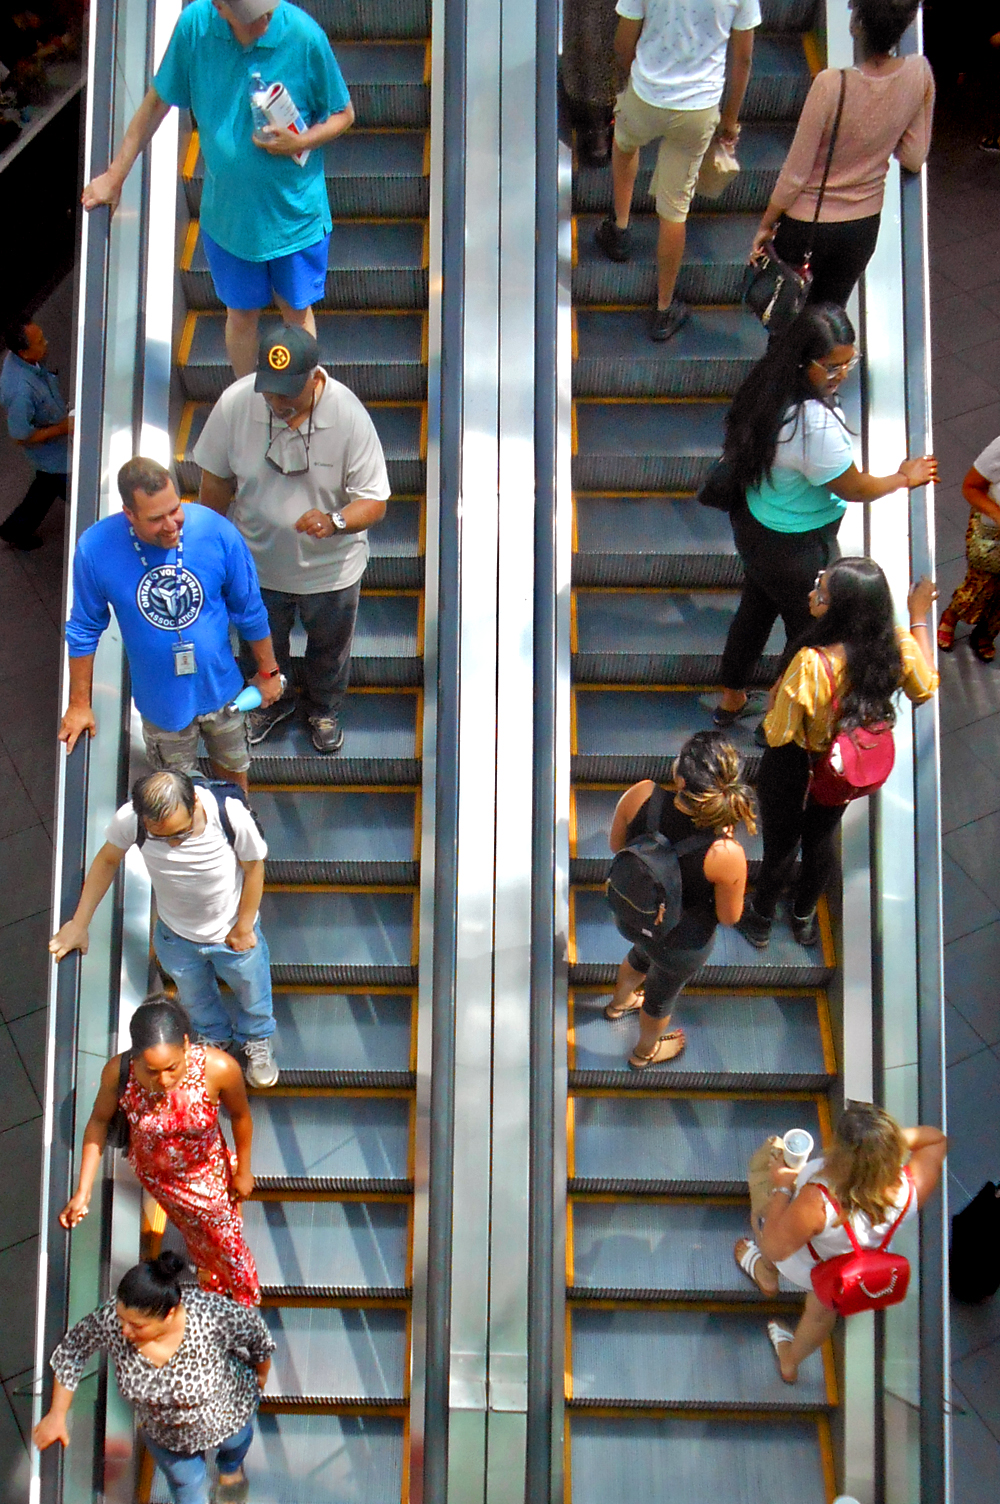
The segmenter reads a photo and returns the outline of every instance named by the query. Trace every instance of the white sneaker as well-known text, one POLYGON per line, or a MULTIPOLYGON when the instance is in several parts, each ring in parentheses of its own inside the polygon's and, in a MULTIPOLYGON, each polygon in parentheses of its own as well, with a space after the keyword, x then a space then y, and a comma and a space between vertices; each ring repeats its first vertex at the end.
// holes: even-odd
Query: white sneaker
POLYGON ((274 1086, 279 1078, 279 1071, 274 1058, 270 1038, 248 1040, 242 1047, 247 1059, 245 1074, 248 1084, 257 1088, 266 1088, 274 1086))

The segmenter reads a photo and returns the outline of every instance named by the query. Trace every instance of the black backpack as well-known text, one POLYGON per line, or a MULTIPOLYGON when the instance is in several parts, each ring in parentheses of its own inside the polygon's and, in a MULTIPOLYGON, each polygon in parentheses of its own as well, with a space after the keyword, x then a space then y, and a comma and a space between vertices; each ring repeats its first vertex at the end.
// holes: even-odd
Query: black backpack
POLYGON ((978 1303, 993 1295, 1000 1286, 1000 1186, 988 1181, 969 1204, 952 1218, 952 1234, 950 1264, 950 1285, 952 1295, 961 1302, 978 1303))
MULTIPOLYGON (((264 833, 259 818, 250 805, 246 793, 238 784, 224 780, 208 779, 196 775, 191 778, 196 787, 210 792, 216 801, 221 826, 229 844, 235 851, 235 832, 226 810, 225 801, 229 798, 237 799, 248 811, 263 839, 264 833)), ((144 822, 137 817, 137 829, 136 846, 141 849, 147 838, 147 833, 144 822)))
POLYGON ((647 804, 645 831, 636 836, 617 852, 612 861, 606 890, 617 928, 624 938, 642 947, 645 941, 656 940, 669 934, 680 921, 683 909, 682 877, 678 859, 699 849, 706 850, 718 838, 715 831, 700 831, 674 844, 658 829, 667 792, 656 784, 647 804))

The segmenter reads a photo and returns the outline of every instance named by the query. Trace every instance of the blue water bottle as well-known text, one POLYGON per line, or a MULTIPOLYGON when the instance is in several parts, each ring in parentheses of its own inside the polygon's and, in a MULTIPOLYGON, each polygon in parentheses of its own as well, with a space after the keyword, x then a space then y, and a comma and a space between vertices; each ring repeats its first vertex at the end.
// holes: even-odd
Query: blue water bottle
MULTIPOLYGON (((227 707, 228 710, 238 712, 248 712, 260 707, 262 700, 260 688, 253 684, 248 684, 227 707)), ((280 675, 280 682, 283 693, 287 686, 287 681, 284 675, 280 675)))

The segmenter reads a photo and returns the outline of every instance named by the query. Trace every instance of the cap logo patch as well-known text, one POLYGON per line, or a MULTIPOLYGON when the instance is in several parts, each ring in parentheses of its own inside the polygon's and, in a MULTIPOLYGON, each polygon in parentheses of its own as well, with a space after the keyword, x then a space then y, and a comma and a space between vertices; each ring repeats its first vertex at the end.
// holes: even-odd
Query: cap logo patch
POLYGON ((283 344, 272 347, 268 354, 268 364, 274 371, 283 371, 289 366, 291 359, 289 350, 283 344))

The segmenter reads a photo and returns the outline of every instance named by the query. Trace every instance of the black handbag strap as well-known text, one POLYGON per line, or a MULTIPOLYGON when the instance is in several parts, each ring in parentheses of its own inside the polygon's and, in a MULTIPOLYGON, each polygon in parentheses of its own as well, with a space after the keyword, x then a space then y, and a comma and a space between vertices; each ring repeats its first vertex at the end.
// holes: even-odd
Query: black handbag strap
POLYGON ((131 1049, 122 1053, 119 1066, 118 1093, 118 1100, 119 1104, 127 1086, 131 1068, 132 1052, 131 1049))
POLYGON ((660 820, 665 800, 665 791, 660 783, 656 783, 647 803, 646 810, 645 834, 660 834, 660 820))
POLYGON ((841 78, 838 105, 835 117, 812 225, 813 232, 805 259, 805 265, 808 266, 811 260, 815 228, 819 220, 840 126, 846 94, 846 69, 840 69, 841 78))

